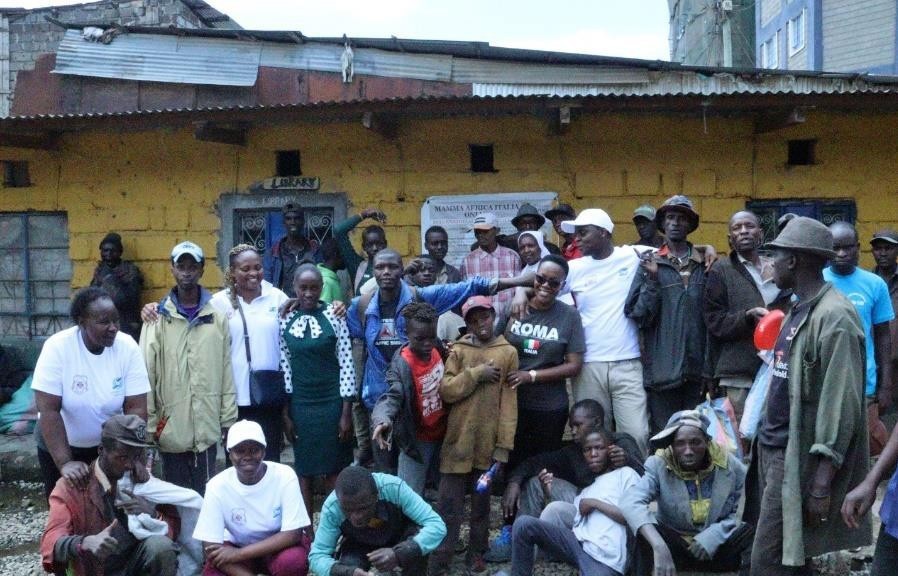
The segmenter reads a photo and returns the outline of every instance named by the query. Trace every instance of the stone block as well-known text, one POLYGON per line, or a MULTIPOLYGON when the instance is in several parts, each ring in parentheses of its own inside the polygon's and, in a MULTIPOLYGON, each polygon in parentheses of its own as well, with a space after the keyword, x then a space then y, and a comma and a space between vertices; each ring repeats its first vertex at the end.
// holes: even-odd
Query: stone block
POLYGON ((218 216, 211 207, 197 206, 191 206, 188 208, 189 216, 188 225, 187 229, 191 231, 217 231, 220 226, 220 220, 218 216))
POLYGON ((95 257, 98 253, 98 237, 92 234, 73 234, 69 241, 69 252, 71 259, 75 261, 84 260, 88 260, 95 257))
POLYGON ((188 209, 184 206, 165 206, 165 230, 175 231, 188 230, 191 221, 188 209))
POLYGON ((68 220, 69 230, 71 234, 81 233, 100 232, 108 231, 107 218, 106 211, 98 209, 78 210, 72 210, 67 206, 62 207, 69 208, 68 213, 68 220))
POLYGON ((149 216, 148 209, 144 207, 133 207, 114 209, 108 210, 108 224, 111 229, 120 230, 137 230, 141 231, 146 230, 149 226, 149 216))
POLYGON ((699 212, 702 222, 706 222, 727 223, 732 215, 736 212, 745 209, 745 203, 744 199, 738 198, 701 198, 701 211, 699 212))

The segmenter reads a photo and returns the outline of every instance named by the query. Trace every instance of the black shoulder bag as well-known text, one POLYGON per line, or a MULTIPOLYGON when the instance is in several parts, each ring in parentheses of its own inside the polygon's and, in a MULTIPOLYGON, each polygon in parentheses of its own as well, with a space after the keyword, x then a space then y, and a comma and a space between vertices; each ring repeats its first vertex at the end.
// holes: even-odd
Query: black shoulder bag
POLYGON ((249 382, 251 405, 259 407, 280 407, 287 401, 287 394, 285 388, 284 372, 277 370, 252 370, 250 346, 247 323, 242 307, 238 301, 237 307, 243 321, 245 350, 249 369, 249 382))

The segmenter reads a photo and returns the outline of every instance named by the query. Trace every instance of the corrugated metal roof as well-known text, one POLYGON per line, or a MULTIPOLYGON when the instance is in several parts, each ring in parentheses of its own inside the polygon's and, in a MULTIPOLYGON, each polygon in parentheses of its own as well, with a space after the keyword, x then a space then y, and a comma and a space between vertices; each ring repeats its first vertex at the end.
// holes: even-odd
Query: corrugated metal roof
MULTIPOLYGON (((452 81, 453 57, 448 55, 436 54, 408 54, 372 49, 355 49, 353 63, 355 74, 439 81, 452 81)), ((311 42, 299 45, 295 44, 291 45, 270 43, 263 44, 260 62, 262 66, 331 72, 338 72, 342 70, 341 59, 344 49, 342 45, 311 42)))
MULTIPOLYGON (((50 114, 40 114, 28 116, 13 116, 0 120, 0 126, 39 120, 81 120, 123 118, 144 118, 158 116, 186 114, 193 118, 206 118, 204 114, 233 112, 302 111, 376 110, 377 105, 389 106, 401 110, 411 110, 413 105, 473 104, 496 105, 495 110, 503 110, 504 105, 516 106, 515 110, 532 110, 534 105, 546 104, 556 107, 567 102, 585 107, 595 106, 607 110, 607 104, 624 106, 626 102, 646 102, 663 99, 664 95, 637 98, 620 96, 580 96, 521 95, 517 96, 427 96, 346 101, 326 101, 303 104, 295 104, 215 106, 195 108, 177 108, 90 113, 50 114)), ((863 91, 856 94, 870 97, 898 92, 897 85, 893 90, 863 91)), ((733 105, 727 106, 723 100, 716 100, 716 107, 722 109, 733 109, 733 105)), ((834 97, 836 93, 802 94, 802 96, 834 97)), ((796 94, 767 92, 766 95, 794 96, 796 94)), ((727 96, 753 96, 749 92, 727 96)), ((892 110, 898 110, 898 101, 893 101, 892 110)), ((858 100, 858 106, 872 106, 870 102, 863 104, 858 100)), ((697 94, 684 95, 680 97, 701 97, 697 94)), ((877 109, 883 109, 881 101, 877 100, 877 109)), ((754 105, 747 108, 758 109, 754 105)))
MULTIPOLYGON (((896 78, 854 74, 685 67, 675 63, 497 48, 475 42, 408 41, 396 39, 368 40, 364 49, 353 39, 355 74, 473 84, 477 96, 559 95, 638 96, 696 94, 791 93, 800 94, 874 92, 891 91, 898 83, 896 78), (419 49, 430 46, 432 53, 406 51, 408 43, 419 49), (517 53, 522 60, 510 60, 517 53), (489 54, 479 58, 475 54, 489 54)), ((55 73, 129 80, 234 86, 253 86, 260 66, 340 73, 343 46, 331 38, 323 42, 292 34, 292 44, 269 40, 287 32, 249 33, 245 40, 242 31, 203 30, 186 33, 182 30, 122 34, 107 45, 83 41, 78 30, 69 29, 59 48, 55 73)))
POLYGON ((205 38, 162 35, 122 34, 108 44, 84 41, 79 31, 70 29, 66 32, 57 52, 55 73, 116 79, 229 86, 254 86, 257 77, 262 44, 222 39, 211 42, 205 38))
POLYGON ((708 75, 690 72, 666 71, 646 73, 646 81, 638 83, 565 85, 536 83, 473 83, 472 92, 474 96, 485 97, 510 96, 515 97, 536 95, 551 96, 623 96, 627 97, 760 94, 776 94, 785 93, 801 95, 823 94, 878 93, 898 93, 898 80, 892 78, 888 82, 855 75, 833 77, 759 73, 751 75, 724 72, 708 75))

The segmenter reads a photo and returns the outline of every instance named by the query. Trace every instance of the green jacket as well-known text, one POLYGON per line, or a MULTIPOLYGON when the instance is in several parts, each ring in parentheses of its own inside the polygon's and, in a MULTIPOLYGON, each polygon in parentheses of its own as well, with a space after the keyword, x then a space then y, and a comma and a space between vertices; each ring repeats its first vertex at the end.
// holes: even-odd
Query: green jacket
MULTIPOLYGON (((870 513, 866 514, 859 529, 848 529, 841 520, 840 508, 846 494, 864 479, 869 469, 869 458, 864 391, 865 381, 865 345, 863 328, 853 305, 828 283, 809 302, 811 308, 806 318, 797 328, 790 351, 789 389, 790 405, 789 438, 785 453, 785 466, 783 488, 783 565, 804 566, 806 558, 832 551, 865 546, 873 540, 870 513), (830 459, 837 470, 831 485, 829 521, 815 528, 807 527, 802 520, 803 499, 807 498, 813 470, 813 454, 830 459)), ((782 324, 788 325, 788 317, 782 324)))
POLYGON ((166 423, 156 440, 162 453, 201 452, 219 441, 223 428, 229 428, 237 419, 236 396, 232 374, 228 320, 211 305, 209 292, 201 288, 201 308, 191 323, 177 310, 174 291, 160 302, 158 309, 160 318, 155 324, 143 324, 140 343, 146 363, 151 387, 148 397, 148 429, 155 432, 160 419, 166 423))

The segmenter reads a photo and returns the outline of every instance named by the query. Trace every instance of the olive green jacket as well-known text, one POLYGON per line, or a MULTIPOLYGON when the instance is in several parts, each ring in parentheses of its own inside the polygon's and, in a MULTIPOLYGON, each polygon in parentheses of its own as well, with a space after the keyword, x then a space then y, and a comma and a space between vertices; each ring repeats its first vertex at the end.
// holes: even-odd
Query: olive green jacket
POLYGON ((148 428, 155 432, 161 420, 165 424, 156 438, 161 451, 170 453, 201 452, 218 442, 224 429, 229 428, 237 419, 236 395, 233 380, 230 349, 230 335, 226 317, 215 309, 209 301, 212 297, 202 288, 200 309, 192 322, 178 312, 174 291, 158 304, 159 320, 153 324, 144 324, 140 341, 152 389, 148 394, 148 428))
POLYGON ((789 438, 786 450, 783 488, 783 565, 804 566, 806 558, 832 551, 864 546, 871 542, 872 532, 870 513, 866 514, 858 530, 849 529, 841 520, 840 509, 846 493, 863 480, 869 469, 869 454, 864 393, 865 381, 865 345, 863 328, 853 305, 828 283, 808 303, 811 308, 806 318, 797 326, 789 357, 789 438), (815 455, 830 459, 836 470, 832 483, 828 522, 812 529, 803 522, 803 502, 807 499, 814 470, 815 455))

